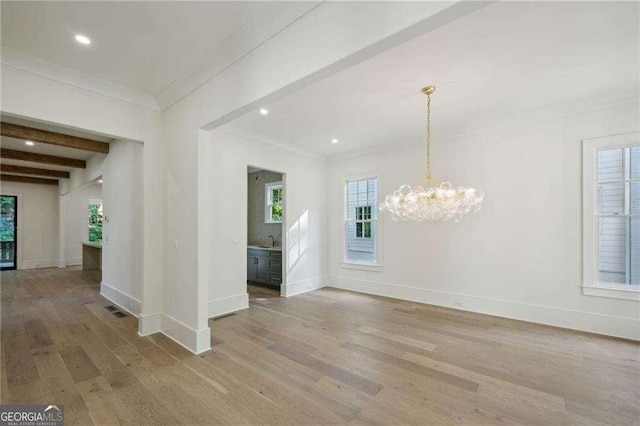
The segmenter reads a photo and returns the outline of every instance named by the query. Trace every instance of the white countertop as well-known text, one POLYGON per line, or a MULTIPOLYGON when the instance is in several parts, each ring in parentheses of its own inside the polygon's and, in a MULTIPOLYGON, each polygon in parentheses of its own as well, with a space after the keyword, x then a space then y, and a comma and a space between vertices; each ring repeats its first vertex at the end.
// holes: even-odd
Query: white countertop
POLYGON ((266 247, 254 245, 248 245, 247 248, 263 250, 272 251, 282 251, 282 248, 277 246, 275 247, 266 247))

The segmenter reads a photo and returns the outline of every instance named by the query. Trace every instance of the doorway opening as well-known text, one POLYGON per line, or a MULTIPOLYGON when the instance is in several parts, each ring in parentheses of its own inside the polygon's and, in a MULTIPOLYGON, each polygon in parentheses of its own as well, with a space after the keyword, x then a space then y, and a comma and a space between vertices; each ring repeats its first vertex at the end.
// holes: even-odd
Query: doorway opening
POLYGON ((269 170, 258 167, 248 166, 247 171, 247 289, 250 304, 252 300, 279 297, 284 280, 283 244, 286 234, 284 229, 286 212, 285 173, 269 170))
POLYGON ((17 214, 18 210, 18 196, 1 195, 0 200, 1 204, 0 209, 0 262, 1 270, 13 270, 17 269, 17 256, 18 218, 17 214))

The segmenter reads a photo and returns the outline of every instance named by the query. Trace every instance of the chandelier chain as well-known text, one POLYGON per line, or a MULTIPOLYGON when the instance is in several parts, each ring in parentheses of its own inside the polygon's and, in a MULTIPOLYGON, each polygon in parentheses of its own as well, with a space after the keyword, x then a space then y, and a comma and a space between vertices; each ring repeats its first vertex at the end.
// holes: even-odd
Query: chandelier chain
POLYGON ((427 155, 427 181, 433 180, 432 178, 430 163, 430 141, 431 131, 430 127, 431 121, 430 122, 431 106, 431 96, 430 92, 427 96, 427 108, 426 133, 427 155))

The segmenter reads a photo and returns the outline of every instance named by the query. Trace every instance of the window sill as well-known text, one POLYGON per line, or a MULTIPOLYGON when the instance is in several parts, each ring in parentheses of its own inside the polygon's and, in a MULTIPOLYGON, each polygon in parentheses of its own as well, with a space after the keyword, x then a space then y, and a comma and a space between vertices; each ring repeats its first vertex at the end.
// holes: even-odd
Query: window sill
POLYGON ((623 288, 615 286, 582 286, 582 295, 603 297, 628 300, 640 301, 640 286, 628 286, 636 288, 623 288))
POLYGON ((351 262, 343 261, 339 262, 342 268, 350 269, 354 269, 367 271, 374 272, 381 272, 383 268, 383 264, 375 264, 365 263, 351 262))

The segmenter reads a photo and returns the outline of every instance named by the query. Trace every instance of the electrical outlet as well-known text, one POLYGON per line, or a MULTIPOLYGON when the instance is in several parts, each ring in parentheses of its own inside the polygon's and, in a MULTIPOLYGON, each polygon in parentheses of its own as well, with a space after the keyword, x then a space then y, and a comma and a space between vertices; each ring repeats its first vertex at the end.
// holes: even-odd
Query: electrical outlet
POLYGON ((456 301, 455 304, 455 306, 459 307, 463 307, 464 306, 462 301, 456 301))

